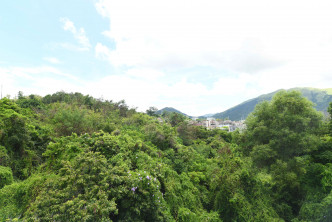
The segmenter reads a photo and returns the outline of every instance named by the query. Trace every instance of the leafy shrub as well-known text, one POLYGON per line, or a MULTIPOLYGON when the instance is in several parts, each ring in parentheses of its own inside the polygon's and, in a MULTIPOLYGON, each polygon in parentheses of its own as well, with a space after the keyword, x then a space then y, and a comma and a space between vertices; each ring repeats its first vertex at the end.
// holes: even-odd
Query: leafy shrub
POLYGON ((47 185, 38 196, 29 209, 25 217, 31 221, 110 221, 109 216, 118 212, 114 200, 109 198, 110 189, 108 181, 109 177, 107 171, 108 166, 105 158, 97 153, 87 152, 89 153, 83 153, 76 157, 73 163, 67 162, 64 167, 60 171, 59 178, 48 180, 47 185))
POLYGON ((12 183, 13 181, 13 176, 11 168, 2 166, 0 166, 0 189, 6 185, 8 185, 12 183))
POLYGON ((7 166, 9 163, 9 157, 7 153, 7 151, 5 147, 0 145, 0 165, 7 166))
POLYGON ((22 218, 30 203, 34 201, 35 197, 37 196, 40 189, 44 185, 44 181, 48 178, 49 179, 54 177, 54 175, 50 174, 45 175, 41 174, 36 175, 31 175, 28 179, 19 182, 15 182, 0 189, 0 221, 10 220, 16 218, 22 218))

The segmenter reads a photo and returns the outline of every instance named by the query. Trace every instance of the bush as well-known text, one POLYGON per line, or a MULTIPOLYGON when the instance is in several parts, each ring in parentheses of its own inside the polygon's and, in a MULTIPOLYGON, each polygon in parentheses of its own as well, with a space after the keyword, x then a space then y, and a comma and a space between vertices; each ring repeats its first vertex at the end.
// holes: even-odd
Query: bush
POLYGON ((15 182, 0 189, 0 221, 6 221, 6 219, 10 221, 15 218, 21 218, 31 202, 33 202, 40 189, 44 184, 45 178, 50 178, 54 176, 49 174, 45 175, 40 174, 36 175, 32 175, 27 179, 23 181, 19 182, 15 182))
POLYGON ((29 209, 25 216, 30 221, 111 221, 108 217, 112 214, 117 214, 117 209, 114 200, 109 198, 110 188, 107 182, 108 178, 107 171, 108 166, 105 158, 101 154, 89 152, 90 153, 83 153, 77 156, 72 163, 67 162, 60 171, 59 178, 52 179, 47 181, 47 186, 45 186, 29 209))
POLYGON ((6 185, 8 185, 12 183, 13 181, 13 176, 11 168, 2 166, 0 166, 0 189, 4 187, 6 185))

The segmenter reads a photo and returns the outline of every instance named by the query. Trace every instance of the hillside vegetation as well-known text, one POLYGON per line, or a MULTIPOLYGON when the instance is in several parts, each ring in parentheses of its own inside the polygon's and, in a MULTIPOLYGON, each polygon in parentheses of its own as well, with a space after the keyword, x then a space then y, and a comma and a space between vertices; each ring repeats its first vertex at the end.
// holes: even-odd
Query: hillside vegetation
MULTIPOLYGON (((253 111, 256 105, 264 101, 271 101, 274 95, 281 90, 277 90, 277 91, 267 94, 262 95, 253 99, 251 99, 242 103, 223 112, 219 113, 213 115, 214 118, 222 119, 227 118, 231 120, 237 120, 246 119, 249 114, 253 111)), ((326 89, 304 88, 292 88, 287 91, 298 91, 306 98, 311 101, 315 104, 315 109, 322 112, 326 113, 330 102, 332 102, 332 89, 326 89)))
POLYGON ((188 116, 189 117, 187 114, 183 113, 180 111, 174 108, 170 107, 166 107, 162 109, 161 109, 155 112, 160 115, 161 115, 165 113, 172 112, 184 115, 184 116, 188 116))
MULTIPOLYGON (((323 116, 313 108, 313 104, 298 92, 281 91, 274 95, 273 99, 259 104, 246 120, 247 129, 242 132, 237 131, 230 133, 220 130, 210 130, 197 126, 190 125, 187 117, 177 113, 167 113, 159 117, 153 112, 148 115, 129 108, 124 101, 116 102, 97 99, 77 93, 68 93, 60 92, 42 97, 35 95, 25 96, 20 92, 17 99, 4 98, 0 100, 0 221, 197 221, 201 222, 236 221, 332 221, 332 121, 323 120, 323 116)), ((332 114, 332 104, 325 110, 332 114)))

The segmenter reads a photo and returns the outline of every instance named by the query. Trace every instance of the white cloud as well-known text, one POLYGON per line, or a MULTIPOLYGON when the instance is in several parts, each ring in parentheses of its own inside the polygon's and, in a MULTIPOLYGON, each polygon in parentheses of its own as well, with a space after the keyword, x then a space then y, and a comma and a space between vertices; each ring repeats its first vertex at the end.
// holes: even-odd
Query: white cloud
POLYGON ((11 73, 13 75, 26 78, 28 79, 32 79, 45 76, 47 75, 51 75, 60 77, 64 77, 73 80, 78 80, 78 78, 73 75, 63 72, 56 68, 49 66, 40 66, 36 67, 12 67, 3 69, 3 72, 7 73, 11 73))
POLYGON ((75 46, 74 47, 70 44, 66 43, 63 45, 65 48, 76 48, 80 50, 81 51, 88 51, 91 47, 91 45, 87 36, 86 35, 84 28, 77 29, 72 21, 67 18, 60 18, 60 22, 64 23, 63 24, 63 29, 72 33, 74 37, 78 42, 79 43, 79 47, 75 46))
MULTIPOLYGON (((301 59, 308 56, 312 59, 317 59, 310 55, 310 51, 318 48, 323 38, 332 38, 332 24, 331 3, 327 1, 317 1, 314 5, 309 1, 290 1, 283 0, 272 3, 258 0, 250 1, 226 1, 208 0, 203 2, 199 0, 187 1, 172 0, 163 2, 150 0, 134 1, 129 0, 117 1, 100 0, 95 6, 101 15, 110 19, 110 30, 105 31, 104 34, 116 41, 116 49, 110 52, 110 61, 115 65, 153 66, 160 65, 171 58, 176 58, 175 66, 185 66, 206 65, 250 72, 257 72, 263 69, 280 65, 280 61, 287 61, 295 59, 301 59), (252 45, 252 39, 256 44, 252 45)), ((173 65, 166 62, 167 66, 173 65)), ((332 42, 326 43, 331 46, 332 42)))
MULTIPOLYGON (((166 104, 170 106, 174 105, 180 109, 186 110, 190 113, 197 112, 198 104, 193 104, 191 101, 192 98, 209 94, 209 91, 201 84, 189 83, 186 79, 174 84, 167 84, 159 78, 163 78, 163 74, 153 72, 149 73, 149 70, 129 70, 127 75, 113 75, 107 76, 99 80, 93 81, 86 85, 85 92, 98 98, 102 97, 116 101, 124 99, 128 105, 138 107, 138 111, 144 111, 151 106, 156 106, 160 108, 166 104), (143 73, 141 76, 141 71, 145 71, 143 73)), ((207 105, 206 108, 210 109, 207 105)), ((199 105, 203 106, 204 104, 199 105)))
MULTIPOLYGON (((111 45, 99 40, 97 44, 91 44, 85 30, 67 18, 60 18, 63 29, 74 37, 74 42, 55 43, 55 45, 74 50, 84 51, 93 50, 96 58, 107 61, 112 65, 109 70, 88 67, 84 72, 86 77, 88 70, 105 73, 102 79, 81 80, 73 75, 51 66, 23 67, 6 67, 7 63, 1 63, 0 72, 0 79, 8 93, 14 95, 20 90, 26 93, 37 93, 42 95, 62 90, 77 91, 99 97, 115 100, 125 99, 130 106, 138 106, 140 111, 152 106, 172 106, 191 115, 222 111, 247 99, 282 88, 305 86, 327 88, 332 86, 332 28, 332 3, 328 1, 283 0, 273 1, 254 0, 250 1, 240 0, 227 1, 221 0, 173 0, 165 1, 143 0, 139 1, 129 0, 97 0, 96 10, 109 21, 110 27, 102 32, 103 37, 111 39, 111 45)), ((43 58, 52 65, 60 62, 57 58, 47 57, 43 58)), ((71 64, 76 70, 80 70, 79 64, 71 64)), ((94 65, 101 62, 89 61, 94 65)))
POLYGON ((124 75, 110 75, 100 79, 85 81, 80 81, 75 77, 60 70, 53 67, 45 66, 40 67, 18 67, 0 68, 0 76, 1 82, 4 86, 4 95, 9 94, 14 97, 18 91, 23 91, 25 95, 32 94, 44 95, 63 90, 67 92, 80 92, 84 94, 89 94, 97 98, 101 98, 110 99, 114 101, 118 101, 124 99, 129 106, 138 107, 138 111, 144 111, 151 106, 156 106, 160 108, 166 104, 170 106, 174 106, 191 114, 198 111, 205 106, 206 110, 211 110, 211 107, 206 105, 207 100, 202 103, 192 103, 191 98, 197 98, 197 102, 201 100, 197 97, 204 96, 208 96, 210 92, 203 84, 191 83, 185 78, 178 82, 173 84, 169 84, 161 80, 165 77, 164 73, 146 69, 131 69, 124 75))
POLYGON ((123 100, 124 98, 128 105, 133 106, 138 106, 142 111, 147 107, 151 106, 154 100, 158 99, 158 92, 161 85, 160 84, 139 79, 134 79, 127 76, 121 75, 114 75, 112 76, 108 76, 97 81, 91 82, 87 86, 87 91, 92 95, 96 97, 101 97, 105 98, 107 97, 115 101, 123 100))
POLYGON ((95 47, 95 56, 100 59, 104 59, 107 60, 110 56, 110 52, 109 48, 101 43, 97 43, 95 47))
POLYGON ((3 97, 7 96, 8 95, 16 95, 14 94, 18 92, 13 91, 13 90, 12 86, 14 85, 14 81, 15 81, 13 76, 7 73, 3 72, 3 70, 4 69, 0 68, 0 84, 2 87, 2 92, 1 92, 3 97))
POLYGON ((140 68, 138 69, 129 69, 126 74, 129 76, 138 78, 148 80, 155 80, 160 78, 164 76, 164 73, 160 71, 153 69, 144 68, 140 68))
POLYGON ((53 57, 45 57, 42 59, 53 64, 60 64, 61 63, 57 58, 53 57))
POLYGON ((40 66, 36 67, 0 67, 0 75, 1 79, 0 83, 4 85, 3 89, 4 95, 16 96, 18 91, 22 91, 26 94, 34 94, 45 95, 49 93, 54 93, 54 92, 63 90, 68 91, 80 91, 83 89, 78 86, 82 83, 78 79, 78 78, 70 74, 63 72, 56 68, 48 66, 40 66))
POLYGON ((145 68, 129 69, 126 73, 119 75, 108 75, 103 78, 88 81, 80 80, 76 77, 61 70, 50 66, 26 67, 16 67, 0 68, 0 82, 3 86, 3 95, 9 94, 13 96, 19 91, 23 91, 25 95, 32 94, 44 95, 63 90, 67 92, 80 92, 84 94, 89 94, 97 98, 103 98, 118 101, 124 99, 129 106, 134 107, 138 107, 138 111, 145 111, 148 107, 153 106, 160 108, 167 106, 171 106, 191 115, 200 115, 208 113, 218 112, 261 94, 271 92, 280 88, 289 88, 297 86, 308 86, 319 87, 318 84, 322 81, 327 82, 322 88, 329 88, 330 79, 329 72, 324 75, 315 76, 311 75, 312 70, 308 70, 304 65, 300 70, 298 64, 293 64, 292 67, 280 67, 272 72, 268 71, 253 75, 246 73, 241 73, 235 76, 221 77, 209 87, 202 83, 194 82, 189 79, 182 77, 176 82, 168 82, 166 72, 145 68), (279 72, 284 74, 279 76, 279 72), (294 75, 290 73, 297 73, 294 75))
MULTIPOLYGON (((95 49, 97 56, 106 60, 118 68, 125 70, 129 67, 131 71, 124 72, 122 78, 128 78, 127 82, 137 80, 138 76, 143 76, 151 80, 148 73, 163 73, 152 81, 160 88, 150 101, 160 104, 174 104, 189 112, 195 108, 198 113, 210 112, 216 107, 228 108, 250 98, 282 88, 302 87, 307 86, 322 88, 331 87, 332 57, 332 2, 325 0, 313 1, 305 0, 298 0, 290 1, 286 0, 272 1, 255 0, 251 1, 241 0, 230 1, 210 0, 203 1, 199 0, 173 0, 165 1, 143 0, 139 1, 125 0, 120 1, 108 0, 99 0, 95 6, 100 15, 110 20, 110 27, 102 33, 116 44, 112 49, 108 48, 100 43, 95 49), (185 79, 180 70, 201 68, 203 76, 207 74, 202 67, 213 71, 215 77, 213 83, 198 83, 194 76, 187 73, 185 79), (175 78, 174 73, 180 73, 175 78), (210 99, 219 101, 206 101, 210 99)), ((134 82, 139 85, 144 83, 134 82)))

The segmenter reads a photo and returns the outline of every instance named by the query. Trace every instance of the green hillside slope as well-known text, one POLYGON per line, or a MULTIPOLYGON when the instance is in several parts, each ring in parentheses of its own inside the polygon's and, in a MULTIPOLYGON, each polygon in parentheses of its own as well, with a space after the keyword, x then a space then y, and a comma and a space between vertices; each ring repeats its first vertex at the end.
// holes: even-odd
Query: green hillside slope
MULTIPOLYGON (((244 119, 253 111, 255 106, 259 103, 266 100, 270 101, 275 94, 281 90, 277 90, 277 91, 267 94, 262 95, 253 99, 248 100, 242 103, 223 112, 218 113, 213 116, 215 118, 221 118, 219 119, 228 118, 231 120, 237 120, 244 119)), ((306 88, 294 88, 286 90, 288 91, 296 90, 301 92, 303 96, 310 100, 316 105, 315 107, 318 111, 327 112, 327 108, 330 102, 332 102, 332 89, 326 89, 306 88)))
POLYGON ((165 107, 165 108, 158 110, 156 113, 160 115, 161 114, 165 112, 173 112, 178 113, 183 115, 188 116, 187 114, 183 113, 180 111, 174 108, 170 107, 165 107))

